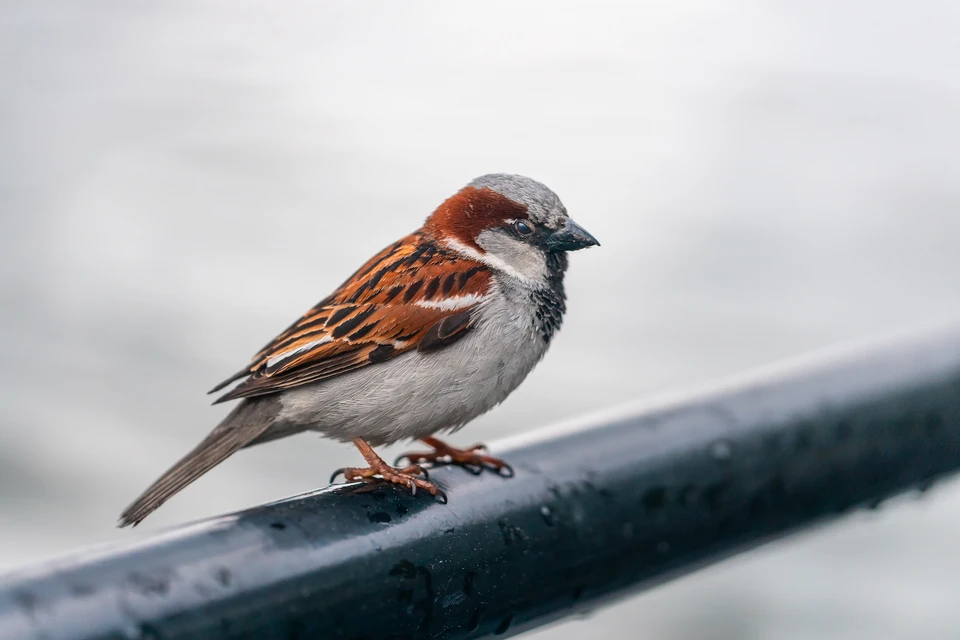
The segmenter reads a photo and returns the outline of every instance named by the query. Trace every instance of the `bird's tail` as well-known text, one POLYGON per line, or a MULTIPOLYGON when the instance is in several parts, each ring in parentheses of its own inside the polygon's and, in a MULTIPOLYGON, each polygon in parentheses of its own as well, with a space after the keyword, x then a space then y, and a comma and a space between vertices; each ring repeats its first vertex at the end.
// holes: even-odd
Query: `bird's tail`
POLYGON ((272 395, 242 400, 226 418, 196 447, 166 472, 121 514, 119 527, 136 525, 175 494, 235 452, 257 438, 271 426, 281 405, 272 395))

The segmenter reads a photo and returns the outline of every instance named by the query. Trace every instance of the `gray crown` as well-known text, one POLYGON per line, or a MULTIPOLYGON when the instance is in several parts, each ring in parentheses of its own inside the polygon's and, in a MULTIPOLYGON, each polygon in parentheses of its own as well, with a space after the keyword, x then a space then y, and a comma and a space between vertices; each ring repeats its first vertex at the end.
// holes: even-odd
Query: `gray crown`
POLYGON ((530 219, 534 222, 555 229, 562 227, 567 217, 566 209, 556 194, 542 183, 527 177, 514 174, 495 173, 481 176, 473 180, 468 186, 476 188, 488 188, 509 198, 514 201, 527 206, 530 219))

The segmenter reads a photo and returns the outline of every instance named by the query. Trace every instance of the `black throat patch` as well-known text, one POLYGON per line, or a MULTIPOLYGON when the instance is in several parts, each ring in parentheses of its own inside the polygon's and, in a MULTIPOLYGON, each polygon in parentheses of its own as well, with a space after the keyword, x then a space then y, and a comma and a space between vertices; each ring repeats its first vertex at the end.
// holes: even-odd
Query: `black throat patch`
POLYGON ((535 315, 535 322, 537 331, 543 338, 545 342, 549 343, 555 332, 560 328, 565 310, 565 294, 563 280, 568 263, 567 254, 563 252, 551 253, 547 254, 547 285, 532 291, 531 295, 536 308, 535 315))

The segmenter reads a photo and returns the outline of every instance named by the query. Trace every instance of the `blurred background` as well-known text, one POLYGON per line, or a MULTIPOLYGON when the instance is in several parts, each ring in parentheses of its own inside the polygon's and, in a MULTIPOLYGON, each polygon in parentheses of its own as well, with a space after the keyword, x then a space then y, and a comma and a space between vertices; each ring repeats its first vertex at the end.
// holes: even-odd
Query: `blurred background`
MULTIPOLYGON (((656 392, 697 383, 833 343, 960 318, 960 6, 955 1, 655 2, 354 2, 8 0, 0 5, 0 570, 73 550, 323 486, 331 469, 360 461, 352 448, 304 435, 240 453, 181 493, 135 532, 113 529, 120 510, 227 412, 203 395, 376 251, 416 227, 435 206, 476 175, 497 171, 524 173, 549 184, 604 246, 572 256, 569 315, 547 359, 502 407, 472 424, 457 440, 491 440, 656 392)), ((960 638, 960 483, 945 483, 920 500, 906 500, 732 560, 578 620, 533 633, 530 638, 557 640, 596 636, 656 640, 960 638)))

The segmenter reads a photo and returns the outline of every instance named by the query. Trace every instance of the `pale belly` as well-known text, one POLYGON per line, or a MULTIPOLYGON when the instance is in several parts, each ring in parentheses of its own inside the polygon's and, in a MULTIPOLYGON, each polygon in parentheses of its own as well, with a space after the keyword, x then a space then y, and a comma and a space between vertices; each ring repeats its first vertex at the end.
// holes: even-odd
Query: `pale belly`
POLYGON ((457 342, 438 351, 426 353, 410 352, 389 361, 329 380, 285 391, 279 397, 283 406, 277 422, 320 432, 331 438, 346 441, 357 437, 364 438, 374 446, 402 440, 421 438, 443 430, 455 430, 499 404, 520 384, 544 354, 547 344, 534 329, 529 319, 503 308, 500 313, 485 314, 486 320, 457 342))

